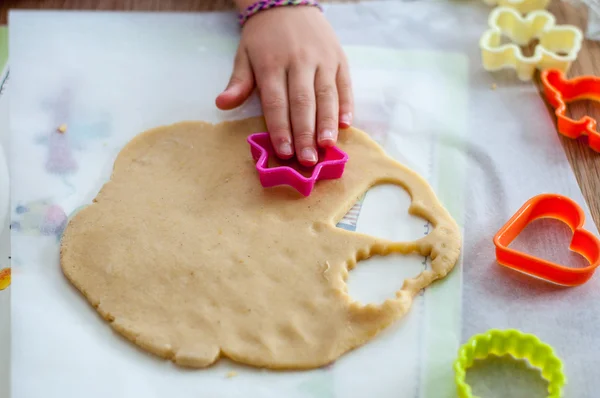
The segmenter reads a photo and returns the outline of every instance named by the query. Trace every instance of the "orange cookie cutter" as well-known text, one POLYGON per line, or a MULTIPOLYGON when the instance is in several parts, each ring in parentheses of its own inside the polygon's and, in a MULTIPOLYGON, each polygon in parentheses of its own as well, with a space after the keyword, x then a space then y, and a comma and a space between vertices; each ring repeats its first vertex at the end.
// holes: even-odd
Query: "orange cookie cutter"
POLYGON ((527 201, 498 232, 493 239, 496 247, 496 255, 498 263, 509 268, 564 286, 578 286, 589 280, 600 263, 600 240, 590 232, 584 229, 585 217, 584 212, 578 204, 569 198, 558 194, 541 194, 527 201), (573 237, 570 244, 569 249, 585 257, 590 265, 583 268, 570 268, 512 249, 508 247, 527 225, 540 218, 551 218, 560 220, 569 226, 573 232, 573 237))
POLYGON ((567 104, 574 101, 587 99, 600 102, 600 77, 590 76, 583 76, 572 79, 566 79, 563 72, 556 69, 546 69, 541 74, 541 79, 543 84, 545 97, 550 104, 555 110, 555 114, 557 118, 557 126, 559 133, 572 139, 576 139, 582 135, 587 135, 589 145, 595 152, 600 152, 600 132, 597 131, 597 121, 593 118, 589 116, 585 116, 577 120, 570 118, 566 115, 567 104))

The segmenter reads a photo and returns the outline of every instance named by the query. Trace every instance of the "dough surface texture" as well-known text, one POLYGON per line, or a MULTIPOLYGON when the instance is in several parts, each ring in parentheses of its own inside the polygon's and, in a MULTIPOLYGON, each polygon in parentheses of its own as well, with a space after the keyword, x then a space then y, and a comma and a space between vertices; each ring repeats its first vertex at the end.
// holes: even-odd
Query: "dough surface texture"
POLYGON ((61 266, 64 273, 115 330, 145 350, 185 367, 207 367, 222 357, 253 366, 277 369, 306 369, 322 366, 364 343, 407 312, 415 295, 435 280, 442 278, 456 265, 462 242, 457 224, 439 202, 431 188, 419 175, 387 156, 365 133, 353 128, 341 131, 338 146, 350 156, 343 177, 337 180, 319 181, 307 199, 289 187, 261 188, 246 139, 247 135, 266 130, 262 117, 212 125, 204 122, 184 122, 153 129, 135 137, 118 155, 110 181, 105 184, 91 205, 78 212, 68 224, 61 242, 61 266), (369 187, 387 182, 406 188, 412 199, 409 212, 429 220, 434 227, 430 234, 413 242, 394 242, 336 228, 336 224, 369 187), (348 296, 345 281, 349 272, 360 259, 393 253, 430 255, 432 268, 405 282, 396 295, 379 305, 358 303, 348 296))

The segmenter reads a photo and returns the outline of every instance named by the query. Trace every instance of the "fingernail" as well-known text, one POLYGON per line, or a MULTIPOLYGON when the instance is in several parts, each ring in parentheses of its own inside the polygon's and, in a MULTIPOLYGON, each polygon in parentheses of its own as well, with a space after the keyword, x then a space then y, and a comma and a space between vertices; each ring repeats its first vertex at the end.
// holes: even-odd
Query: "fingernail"
POLYGON ((331 141, 331 142, 335 141, 335 137, 336 135, 334 131, 330 130, 323 130, 320 135, 320 141, 331 141))
POLYGON ((279 151, 281 155, 291 156, 293 154, 293 150, 291 144, 287 142, 283 142, 279 147, 279 151))
POLYGON ((314 149, 312 148, 305 148, 301 150, 300 154, 300 158, 308 162, 315 163, 317 162, 317 155, 314 149))
POLYGON ((350 126, 352 123, 352 113, 350 112, 346 113, 345 113, 340 116, 340 125, 343 127, 350 127, 350 126))

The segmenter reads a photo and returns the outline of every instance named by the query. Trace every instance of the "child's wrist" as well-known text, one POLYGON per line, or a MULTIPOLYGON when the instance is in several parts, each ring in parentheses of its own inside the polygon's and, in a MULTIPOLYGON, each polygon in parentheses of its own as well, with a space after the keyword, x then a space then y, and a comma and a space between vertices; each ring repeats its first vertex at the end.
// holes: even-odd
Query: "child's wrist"
POLYGON ((315 7, 322 11, 322 7, 317 0, 235 0, 238 7, 241 9, 238 18, 240 25, 243 26, 248 19, 259 13, 272 8, 295 6, 306 6, 315 7))

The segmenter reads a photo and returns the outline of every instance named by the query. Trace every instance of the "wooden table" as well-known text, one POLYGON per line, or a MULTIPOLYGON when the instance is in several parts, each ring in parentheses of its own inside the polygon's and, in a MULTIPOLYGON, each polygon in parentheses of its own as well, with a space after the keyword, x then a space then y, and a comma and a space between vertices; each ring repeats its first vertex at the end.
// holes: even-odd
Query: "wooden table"
MULTIPOLYGON (((1 0, 0 11, 0 24, 7 23, 7 10, 12 8, 29 9, 70 9, 93 10, 125 10, 148 11, 206 11, 229 10, 234 8, 232 0, 1 0)), ((561 140, 580 186, 589 206, 596 225, 600 226, 600 198, 596 197, 600 194, 600 155, 594 152, 583 142, 571 140, 560 136, 561 140)), ((587 40, 580 54, 578 59, 572 67, 570 75, 579 75, 590 74, 600 76, 600 42, 594 42, 587 40)), ((576 25, 584 29, 587 18, 587 12, 581 9, 577 9, 558 0, 554 0, 549 10, 554 13, 559 23, 567 23, 576 25)), ((588 101, 570 105, 569 110, 572 117, 578 118, 584 115, 590 115, 600 121, 600 104, 588 101)))

